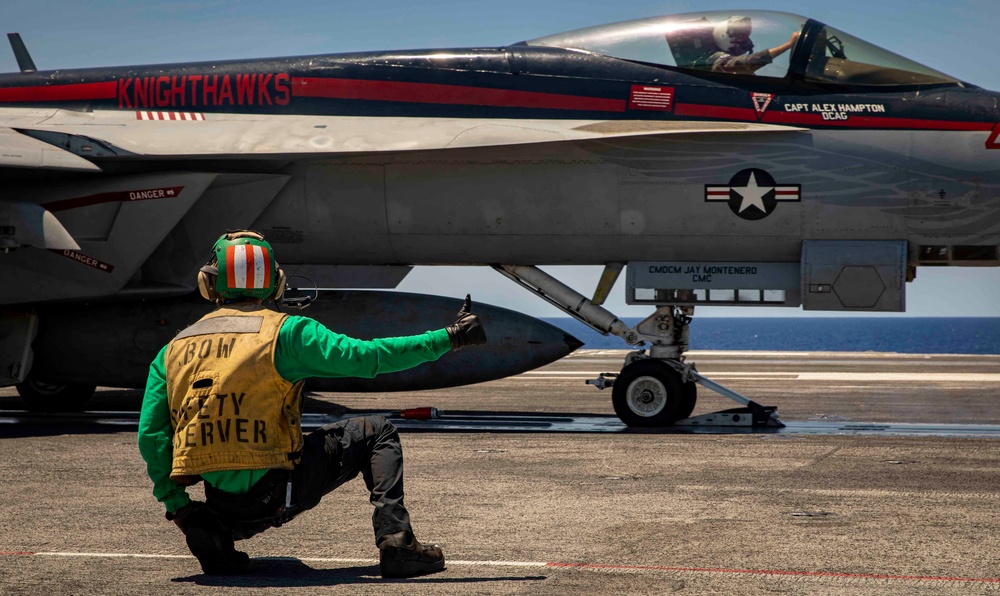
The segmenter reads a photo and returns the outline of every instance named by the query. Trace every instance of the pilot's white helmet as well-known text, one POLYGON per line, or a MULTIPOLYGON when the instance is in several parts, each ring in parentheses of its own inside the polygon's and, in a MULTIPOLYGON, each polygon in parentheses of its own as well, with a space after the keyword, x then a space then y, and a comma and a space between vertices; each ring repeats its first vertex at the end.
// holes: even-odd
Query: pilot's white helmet
POLYGON ((740 55, 753 51, 753 44, 749 37, 752 31, 752 23, 750 17, 744 16, 733 16, 716 24, 713 31, 714 41, 721 50, 733 55, 740 55))

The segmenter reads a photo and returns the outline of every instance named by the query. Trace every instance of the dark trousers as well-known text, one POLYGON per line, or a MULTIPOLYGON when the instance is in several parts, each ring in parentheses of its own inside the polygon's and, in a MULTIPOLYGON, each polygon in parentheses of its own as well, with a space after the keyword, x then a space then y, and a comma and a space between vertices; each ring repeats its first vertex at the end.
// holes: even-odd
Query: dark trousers
POLYGON ((231 527, 237 540, 247 538, 270 527, 280 525, 302 512, 318 505, 322 497, 360 474, 370 492, 370 501, 374 505, 373 522, 376 544, 382 536, 402 531, 412 531, 408 513, 403 503, 403 466, 401 445, 396 427, 382 416, 351 418, 323 427, 307 435, 300 463, 292 470, 271 470, 245 495, 230 494, 206 484, 206 503, 231 527), (288 512, 284 510, 289 480, 292 488, 292 507, 288 512))

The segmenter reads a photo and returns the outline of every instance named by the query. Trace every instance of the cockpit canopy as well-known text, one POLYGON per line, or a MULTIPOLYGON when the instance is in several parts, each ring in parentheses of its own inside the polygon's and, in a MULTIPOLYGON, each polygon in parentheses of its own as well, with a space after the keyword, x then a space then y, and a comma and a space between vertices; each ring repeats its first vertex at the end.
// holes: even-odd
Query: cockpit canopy
POLYGON ((954 78, 813 20, 792 14, 766 11, 692 13, 630 21, 577 30, 527 41, 528 45, 580 50, 622 59, 690 70, 780 78, 790 75, 821 83, 886 86, 960 84, 954 78))

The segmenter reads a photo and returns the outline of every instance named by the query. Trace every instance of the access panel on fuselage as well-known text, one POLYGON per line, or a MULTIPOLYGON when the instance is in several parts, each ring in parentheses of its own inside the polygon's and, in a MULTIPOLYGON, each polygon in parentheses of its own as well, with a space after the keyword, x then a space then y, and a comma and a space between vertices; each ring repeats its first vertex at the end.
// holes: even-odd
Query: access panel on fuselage
POLYGON ((401 252, 437 262, 538 262, 570 261, 620 236, 616 167, 561 143, 558 150, 543 145, 421 154, 387 163, 385 172, 387 222, 394 246, 401 252))
POLYGON ((350 159, 298 163, 291 169, 292 181, 255 224, 276 236, 282 262, 289 263, 373 265, 398 263, 389 240, 385 214, 384 165, 380 162, 356 158, 350 159))

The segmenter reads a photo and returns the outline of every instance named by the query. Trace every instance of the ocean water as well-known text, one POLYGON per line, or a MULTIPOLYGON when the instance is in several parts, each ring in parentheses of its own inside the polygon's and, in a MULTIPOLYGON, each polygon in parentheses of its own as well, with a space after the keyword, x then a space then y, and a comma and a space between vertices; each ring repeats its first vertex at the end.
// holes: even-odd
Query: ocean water
MULTIPOLYGON (((1000 354, 1000 318, 743 318, 701 317, 692 321, 690 334, 692 350, 719 350, 884 352, 946 354, 1000 354)), ((628 349, 627 345, 615 336, 603 336, 571 318, 546 318, 548 322, 567 331, 585 343, 584 349, 628 349)), ((632 327, 642 319, 624 319, 632 327)))

